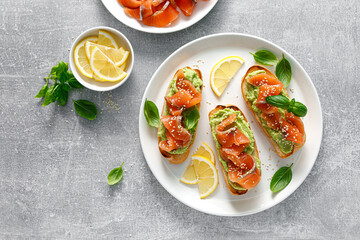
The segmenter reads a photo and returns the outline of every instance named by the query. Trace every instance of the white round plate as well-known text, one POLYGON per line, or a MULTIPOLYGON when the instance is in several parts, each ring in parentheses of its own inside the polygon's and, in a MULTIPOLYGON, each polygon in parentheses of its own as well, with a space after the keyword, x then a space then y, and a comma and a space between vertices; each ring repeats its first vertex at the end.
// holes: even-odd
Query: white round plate
MULTIPOLYGON (((239 216, 253 214, 267 209, 281 202, 295 191, 309 174, 316 159, 319 151, 322 138, 323 124, 320 102, 315 88, 309 76, 297 61, 286 51, 269 41, 249 35, 230 33, 207 36, 188 43, 176 51, 166 59, 153 75, 144 93, 140 110, 139 121, 140 140, 144 155, 149 166, 154 175, 163 187, 172 195, 180 201, 193 208, 209 214, 227 216, 239 216), (208 144, 215 152, 216 148, 212 138, 208 118, 208 113, 219 104, 232 104, 238 106, 244 113, 247 118, 254 133, 262 163, 262 179, 256 188, 241 196, 235 196, 230 193, 226 186, 219 162, 216 159, 216 164, 219 174, 219 184, 216 190, 206 199, 200 199, 197 185, 186 185, 179 181, 186 168, 191 161, 191 156, 183 163, 178 165, 170 164, 158 151, 157 129, 148 126, 143 113, 144 102, 146 98, 154 102, 160 111, 163 107, 165 93, 176 70, 186 66, 199 68, 203 75, 204 85, 199 124, 195 141, 190 150, 190 156, 203 141, 208 144), (281 58, 282 52, 292 65, 292 80, 288 91, 290 96, 305 104, 308 108, 308 113, 303 119, 307 136, 305 145, 298 152, 286 159, 281 159, 275 152, 269 140, 258 125, 254 117, 246 105, 241 92, 241 80, 248 68, 257 63, 249 52, 255 52, 262 48, 269 49, 281 58), (245 63, 229 84, 220 98, 215 95, 211 89, 209 82, 209 78, 212 67, 220 60, 226 56, 239 56, 244 59, 245 63), (270 180, 274 173, 282 166, 288 166, 292 163, 293 178, 289 185, 281 192, 274 194, 269 190, 270 180)), ((275 67, 269 67, 273 72, 275 67)))
POLYGON ((126 15, 124 11, 122 6, 119 4, 117 0, 102 0, 102 2, 109 12, 122 23, 134 29, 145 32, 152 33, 166 33, 175 32, 186 28, 191 26, 200 20, 207 15, 216 4, 218 0, 213 0, 203 1, 199 0, 195 7, 191 16, 189 17, 186 16, 178 9, 180 13, 178 19, 173 22, 170 26, 162 28, 147 26, 138 21, 137 20, 126 15))

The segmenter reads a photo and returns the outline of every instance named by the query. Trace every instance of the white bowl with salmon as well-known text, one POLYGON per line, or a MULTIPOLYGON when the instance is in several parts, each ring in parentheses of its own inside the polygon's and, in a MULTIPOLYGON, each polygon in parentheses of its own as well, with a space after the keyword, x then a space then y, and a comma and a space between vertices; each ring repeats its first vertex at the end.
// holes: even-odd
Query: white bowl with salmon
POLYGON ((217 2, 219 0, 200 0, 196 1, 192 0, 102 0, 103 4, 114 17, 124 24, 134 29, 145 32, 162 34, 165 33, 175 32, 189 27, 198 22, 210 12, 217 2))

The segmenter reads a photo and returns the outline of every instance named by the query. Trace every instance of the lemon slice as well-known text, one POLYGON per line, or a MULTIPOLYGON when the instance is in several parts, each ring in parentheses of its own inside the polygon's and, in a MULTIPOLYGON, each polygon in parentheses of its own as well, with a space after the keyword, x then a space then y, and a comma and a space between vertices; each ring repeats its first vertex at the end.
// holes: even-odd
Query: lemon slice
POLYGON ((215 164, 215 158, 214 154, 212 150, 206 143, 202 142, 202 144, 200 146, 193 155, 198 155, 204 157, 208 159, 213 163, 215 164))
POLYGON ((108 81, 112 82, 119 81, 126 77, 127 73, 125 72, 120 68, 114 65, 114 64, 98 47, 94 47, 96 48, 92 51, 90 58, 90 65, 91 69, 96 76, 103 81, 108 81))
POLYGON ((180 181, 186 184, 197 184, 198 182, 197 176, 195 172, 195 170, 193 164, 190 164, 186 169, 181 178, 180 177, 180 181))
POLYGON ((88 41, 87 41, 85 45, 86 55, 90 60, 91 51, 92 52, 95 47, 98 47, 107 57, 111 59, 112 62, 117 66, 124 64, 127 59, 129 55, 129 52, 124 50, 122 47, 118 49, 116 48, 112 48, 108 47, 98 44, 88 41))
POLYGON ((220 97, 223 92, 230 81, 240 68, 243 64, 245 61, 241 58, 237 56, 231 56, 223 59, 218 62, 213 68, 211 72, 210 79, 210 84, 212 89, 217 96, 220 97))
POLYGON ((200 194, 200 198, 204 198, 210 195, 216 188, 218 184, 218 174, 215 166, 211 161, 206 158, 197 155, 193 155, 192 157, 192 161, 196 175, 197 175, 199 192, 200 194))
POLYGON ((85 43, 88 42, 95 42, 99 39, 96 37, 88 37, 79 42, 76 46, 74 50, 74 61, 76 66, 81 73, 85 76, 91 78, 93 74, 93 72, 90 67, 88 58, 86 56, 85 43))
POLYGON ((98 36, 98 40, 97 43, 101 45, 113 48, 119 48, 114 37, 111 33, 108 32, 103 30, 99 30, 98 36))

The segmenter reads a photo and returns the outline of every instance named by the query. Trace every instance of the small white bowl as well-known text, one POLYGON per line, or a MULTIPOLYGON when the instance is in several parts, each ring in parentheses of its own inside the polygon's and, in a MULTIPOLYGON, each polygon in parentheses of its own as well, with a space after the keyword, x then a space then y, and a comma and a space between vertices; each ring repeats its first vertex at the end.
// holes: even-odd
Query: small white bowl
POLYGON ((124 84, 129 77, 132 71, 134 63, 134 52, 132 47, 128 39, 121 33, 113 28, 102 26, 98 26, 100 27, 95 27, 87 30, 80 34, 73 43, 71 48, 70 53, 69 59, 70 67, 76 79, 85 87, 92 90, 97 91, 109 91, 114 89, 124 84), (116 41, 121 46, 127 51, 129 51, 129 55, 126 61, 127 65, 124 71, 127 72, 127 76, 123 80, 116 82, 104 82, 96 81, 83 75, 77 68, 74 61, 74 50, 77 44, 82 40, 87 37, 93 36, 97 36, 99 30, 104 30, 110 32, 114 36, 116 41))

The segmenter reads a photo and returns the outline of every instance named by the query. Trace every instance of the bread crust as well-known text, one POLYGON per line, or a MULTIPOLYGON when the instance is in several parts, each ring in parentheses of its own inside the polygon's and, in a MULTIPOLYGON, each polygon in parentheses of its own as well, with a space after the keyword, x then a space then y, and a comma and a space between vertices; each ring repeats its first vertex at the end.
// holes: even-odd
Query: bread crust
MULTIPOLYGON (((242 82, 242 94, 245 101, 248 107, 251 111, 255 117, 258 123, 274 147, 278 155, 282 158, 286 158, 292 155, 300 149, 305 144, 306 138, 306 134, 304 131, 304 142, 301 144, 294 143, 294 146, 292 152, 288 154, 283 153, 278 145, 270 136, 266 130, 263 126, 257 114, 253 111, 251 102, 247 101, 246 97, 246 93, 248 89, 247 86, 247 81, 245 80, 248 75, 252 72, 259 70, 263 70, 269 75, 273 77, 277 78, 271 71, 264 67, 259 65, 255 65, 251 67, 250 67, 246 73, 243 77, 242 82)), ((286 95, 290 98, 288 93, 285 88, 284 88, 286 95)))
MULTIPOLYGON (((187 158, 190 152, 190 149, 194 141, 192 141, 192 142, 189 146, 186 152, 182 154, 170 154, 169 152, 163 151, 159 146, 160 153, 161 153, 163 157, 167 158, 170 163, 177 164, 183 163, 187 158)), ((200 79, 202 80, 202 75, 200 70, 198 69, 193 69, 187 66, 186 68, 192 69, 192 70, 196 71, 200 79)), ((164 100, 164 102, 161 116, 163 116, 165 112, 166 104, 166 100, 164 100)), ((195 139, 198 125, 197 127, 196 125, 196 129, 194 134, 193 137, 195 139)), ((199 111, 200 110, 201 102, 194 106, 198 106, 199 111)), ((168 93, 170 88, 170 83, 169 86, 166 92, 166 93, 165 97, 168 93)), ((161 139, 158 134, 158 146, 161 140, 161 139)), ((158 133, 159 133, 161 127, 161 123, 159 124, 158 133)), ((180 69, 173 75, 176 76, 177 72, 182 69, 180 69)), ((201 92, 202 92, 203 86, 202 84, 201 88, 201 92)))
MULTIPOLYGON (((232 187, 229 183, 228 177, 226 177, 228 174, 225 170, 222 163, 218 160, 221 167, 227 187, 232 194, 235 195, 241 195, 247 193, 248 190, 238 190, 232 187)), ((233 105, 217 105, 213 110, 209 112, 209 122, 210 120, 212 115, 213 115, 219 111, 224 109, 227 108, 233 109, 235 111, 240 111, 246 122, 248 122, 244 114, 243 113, 237 106, 233 105)), ((256 155, 258 159, 260 159, 255 139, 254 140, 255 155, 256 155)), ((219 152, 217 151, 216 151, 217 153, 219 152)))

